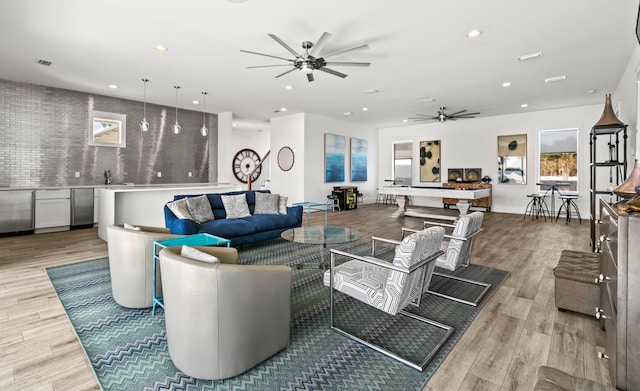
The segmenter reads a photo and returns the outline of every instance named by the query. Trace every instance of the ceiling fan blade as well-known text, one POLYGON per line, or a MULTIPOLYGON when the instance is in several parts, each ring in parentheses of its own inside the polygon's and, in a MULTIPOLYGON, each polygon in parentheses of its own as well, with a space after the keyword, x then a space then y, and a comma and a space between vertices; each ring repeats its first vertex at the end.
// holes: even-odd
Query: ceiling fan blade
POLYGON ((370 66, 371 63, 361 62, 326 62, 326 65, 331 66, 353 66, 366 67, 370 66))
POLYGON ((282 46, 288 51, 296 57, 300 57, 302 56, 278 37, 274 34, 268 34, 268 35, 282 46))
POLYGON ((287 66, 293 66, 290 64, 277 64, 275 65, 268 65, 254 66, 250 66, 246 67, 247 69, 260 68, 272 67, 287 66))
POLYGON ((319 39, 312 48, 311 52, 309 54, 310 56, 317 57, 317 55, 322 49, 326 44, 327 42, 332 36, 331 34, 327 32, 323 32, 323 33, 319 39))
POLYGON ((322 56, 322 58, 326 59, 326 58, 334 56, 341 55, 360 50, 367 49, 370 47, 366 44, 364 44, 359 46, 348 49, 338 51, 322 56))
POLYGON ((308 82, 313 82, 314 80, 314 78, 313 73, 308 73, 307 76, 308 82))
POLYGON ((459 118, 461 116, 470 116, 477 115, 481 114, 478 112, 474 112, 476 113, 467 113, 459 115, 458 114, 459 118))
POLYGON ((449 114, 445 114, 450 117, 458 115, 468 110, 462 110, 460 111, 459 111, 455 113, 449 114))
POLYGON ((274 78, 278 78, 287 74, 296 70, 298 69, 296 68, 295 67, 285 72, 275 76, 274 78))
POLYGON ((239 51, 247 53, 252 54, 269 57, 291 62, 295 62, 294 60, 281 57, 267 54, 249 51, 247 50, 242 50, 242 49, 239 51))
POLYGON ((318 68, 317 70, 325 72, 339 77, 343 78, 347 77, 347 75, 343 73, 331 69, 324 67, 320 67, 322 68, 318 68))

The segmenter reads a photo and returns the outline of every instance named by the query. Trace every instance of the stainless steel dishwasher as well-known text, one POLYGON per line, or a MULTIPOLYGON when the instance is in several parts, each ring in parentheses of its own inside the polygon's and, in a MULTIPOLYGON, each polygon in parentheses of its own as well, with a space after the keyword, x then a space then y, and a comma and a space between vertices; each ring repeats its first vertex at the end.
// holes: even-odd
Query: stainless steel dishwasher
POLYGON ((0 234, 5 233, 14 233, 34 230, 34 190, 4 190, 0 192, 0 234))
POLYGON ((93 226, 94 222, 94 188, 73 188, 71 191, 71 228, 75 228, 93 226))

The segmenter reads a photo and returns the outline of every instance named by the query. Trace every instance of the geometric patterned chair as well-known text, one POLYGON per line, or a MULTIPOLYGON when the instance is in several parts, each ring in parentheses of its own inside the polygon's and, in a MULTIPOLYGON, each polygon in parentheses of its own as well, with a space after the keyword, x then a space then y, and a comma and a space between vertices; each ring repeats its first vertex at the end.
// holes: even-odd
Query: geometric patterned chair
MULTIPOLYGON (((454 271, 461 267, 468 267, 475 236, 482 230, 481 227, 484 215, 482 212, 476 211, 469 214, 460 216, 454 224, 449 224, 430 221, 425 221, 423 225, 427 226, 432 225, 453 228, 451 235, 444 235, 448 240, 443 241, 441 248, 445 253, 436 260, 436 266, 450 271, 454 271)), ((467 300, 454 296, 441 293, 433 290, 427 289, 429 293, 477 307, 478 303, 490 288, 491 284, 481 282, 450 275, 442 273, 434 272, 434 275, 483 287, 473 300, 467 300)), ((414 232, 416 231, 402 227, 403 236, 405 232, 414 232)))
POLYGON ((330 287, 330 325, 333 330, 406 364, 421 371, 453 332, 453 328, 423 317, 404 311, 405 307, 409 305, 419 306, 424 286, 428 286, 435 264, 435 259, 442 254, 440 247, 444 234, 444 227, 434 227, 415 233, 405 238, 396 247, 393 263, 370 256, 361 256, 337 250, 331 249, 330 268, 324 273, 324 285, 330 287), (334 325, 334 289, 390 315, 400 314, 445 330, 444 335, 437 345, 428 354, 425 360, 417 363, 407 360, 399 355, 371 342, 362 339, 334 325), (336 266, 336 256, 350 260, 336 266))

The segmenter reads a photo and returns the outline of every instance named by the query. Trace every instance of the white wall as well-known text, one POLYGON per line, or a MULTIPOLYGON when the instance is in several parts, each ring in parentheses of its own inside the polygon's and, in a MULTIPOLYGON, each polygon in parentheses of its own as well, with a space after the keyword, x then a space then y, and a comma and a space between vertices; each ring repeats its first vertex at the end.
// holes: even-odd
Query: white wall
POLYGON ((374 128, 328 118, 313 114, 305 113, 305 181, 304 190, 306 201, 326 201, 326 196, 332 192, 334 186, 357 186, 359 192, 363 194, 365 203, 375 202, 377 183, 377 161, 378 141, 376 132, 374 128), (346 136, 345 167, 345 182, 339 182, 325 183, 324 168, 324 133, 346 136), (367 182, 351 182, 350 153, 350 137, 368 140, 367 182))
POLYGON ((629 145, 629 151, 628 155, 630 164, 628 171, 632 168, 634 159, 638 159, 640 147, 640 138, 637 133, 637 123, 638 111, 640 111, 638 96, 639 92, 638 83, 640 79, 640 46, 636 46, 634 51, 626 67, 619 84, 612 96, 612 102, 615 109, 619 103, 620 106, 619 119, 624 123, 628 125, 629 145))
POLYGON ((306 158, 304 141, 305 137, 304 113, 295 114, 271 119, 271 150, 272 155, 270 160, 271 174, 271 181, 269 188, 272 192, 288 197, 288 206, 298 202, 309 201, 305 199, 304 189, 305 167, 312 164, 306 158), (294 153, 294 163, 292 168, 288 171, 282 171, 277 164, 277 155, 280 149, 285 146, 290 147, 294 153))
MULTIPOLYGON (((535 184, 538 180, 538 135, 540 130, 571 129, 579 129, 579 200, 578 204, 583 218, 589 218, 589 131, 599 118, 602 112, 603 105, 590 105, 570 108, 464 120, 452 122, 420 124, 398 127, 378 129, 379 141, 378 155, 379 165, 377 181, 380 186, 385 185, 384 180, 392 177, 392 152, 391 145, 394 141, 407 140, 414 140, 414 161, 418 162, 418 145, 420 141, 433 140, 441 140, 441 171, 445 180, 448 168, 482 168, 482 176, 487 175, 492 178, 493 192, 492 210, 497 212, 514 213, 523 213, 528 201, 526 195, 539 190, 535 184), (523 185, 503 184, 497 183, 497 135, 527 134, 527 184, 523 185)), ((413 172, 413 186, 440 186, 440 183, 431 183, 419 182, 419 164, 414 163, 413 172)), ((413 203, 420 205, 442 207, 441 199, 416 198, 413 203)))
POLYGON ((272 163, 272 174, 270 188, 272 192, 287 195, 289 199, 289 204, 306 201, 326 202, 326 196, 331 193, 333 186, 357 186, 359 191, 365 195, 365 202, 375 202, 377 170, 377 135, 375 129, 307 113, 301 113, 271 119, 271 148, 274 155, 272 163), (345 173, 346 182, 326 183, 324 179, 324 133, 343 135, 347 138, 346 162, 345 173), (368 143, 368 182, 350 182, 350 155, 349 138, 367 139, 368 143), (277 167, 277 151, 284 146, 288 146, 293 149, 295 156, 295 162, 293 167, 290 171, 284 172, 277 167))

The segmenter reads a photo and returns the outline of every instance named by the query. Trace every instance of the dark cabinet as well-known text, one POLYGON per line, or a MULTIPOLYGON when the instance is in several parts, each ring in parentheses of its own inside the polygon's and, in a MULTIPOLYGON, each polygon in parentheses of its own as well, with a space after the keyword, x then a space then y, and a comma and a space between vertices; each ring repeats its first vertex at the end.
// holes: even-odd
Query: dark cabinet
POLYGON ((357 187, 351 186, 339 186, 337 187, 333 187, 332 195, 337 196, 341 210, 351 210, 357 208, 357 200, 358 192, 357 187))

